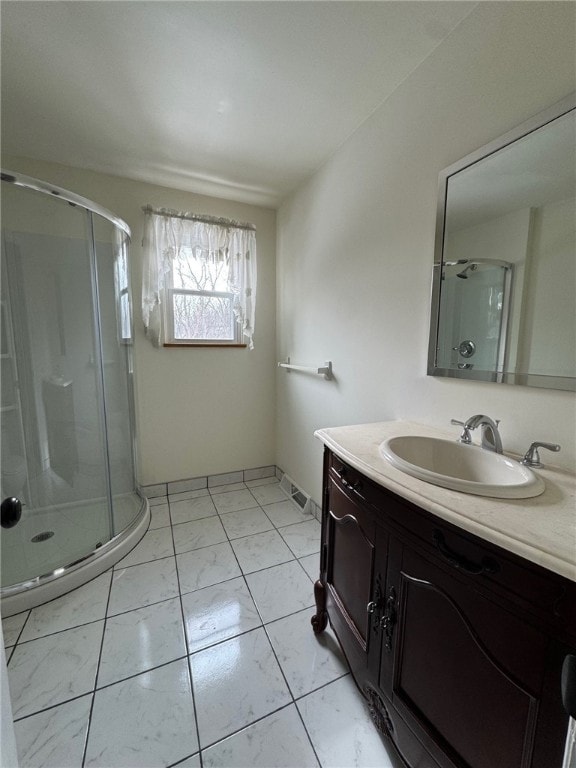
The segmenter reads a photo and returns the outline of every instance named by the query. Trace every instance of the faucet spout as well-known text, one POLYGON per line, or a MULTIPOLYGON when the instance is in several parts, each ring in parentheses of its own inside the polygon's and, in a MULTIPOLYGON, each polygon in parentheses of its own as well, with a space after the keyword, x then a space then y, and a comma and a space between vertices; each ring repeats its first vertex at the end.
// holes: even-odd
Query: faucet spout
POLYGON ((499 421, 495 421, 483 414, 478 414, 471 417, 465 422, 465 427, 471 430, 481 426, 481 446, 483 449, 502 454, 503 450, 502 443, 498 428, 499 421))

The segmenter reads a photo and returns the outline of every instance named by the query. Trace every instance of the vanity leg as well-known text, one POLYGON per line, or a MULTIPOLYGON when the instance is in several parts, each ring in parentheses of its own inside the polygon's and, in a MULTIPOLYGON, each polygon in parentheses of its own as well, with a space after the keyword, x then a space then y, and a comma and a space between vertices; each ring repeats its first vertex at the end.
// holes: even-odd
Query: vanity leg
POLYGON ((325 586, 321 580, 317 580, 314 585, 314 593, 316 605, 316 613, 311 620, 312 627, 315 634, 321 634, 327 626, 328 616, 326 609, 326 593, 325 586))

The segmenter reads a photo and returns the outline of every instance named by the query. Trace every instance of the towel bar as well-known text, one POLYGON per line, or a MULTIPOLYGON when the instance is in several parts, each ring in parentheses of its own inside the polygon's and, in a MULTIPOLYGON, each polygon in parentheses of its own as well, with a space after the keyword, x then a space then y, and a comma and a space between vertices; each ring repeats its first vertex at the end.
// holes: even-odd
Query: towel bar
POLYGON ((278 368, 285 368, 289 372, 293 370, 301 372, 310 373, 323 376, 326 381, 332 379, 332 362, 330 361, 325 362, 323 366, 314 367, 297 365, 291 364, 289 357, 285 362, 278 362, 278 368))

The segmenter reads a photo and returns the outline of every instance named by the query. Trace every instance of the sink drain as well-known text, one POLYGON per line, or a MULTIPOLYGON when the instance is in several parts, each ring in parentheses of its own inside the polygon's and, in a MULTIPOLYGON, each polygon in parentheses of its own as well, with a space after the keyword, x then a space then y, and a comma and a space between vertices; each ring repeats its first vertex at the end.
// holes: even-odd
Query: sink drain
POLYGON ((45 531, 34 536, 31 540, 34 543, 44 542, 54 536, 54 532, 52 531, 45 531))

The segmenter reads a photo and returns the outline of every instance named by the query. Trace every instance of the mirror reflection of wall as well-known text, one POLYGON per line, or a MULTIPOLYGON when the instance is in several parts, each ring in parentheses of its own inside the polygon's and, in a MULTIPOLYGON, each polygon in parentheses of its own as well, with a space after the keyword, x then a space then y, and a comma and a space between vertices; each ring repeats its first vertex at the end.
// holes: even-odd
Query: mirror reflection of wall
POLYGON ((531 233, 527 262, 526 298, 520 334, 518 372, 546 375, 576 376, 576 257, 574 245, 576 241, 576 197, 567 199, 553 202, 532 210, 531 233))
POLYGON ((558 109, 559 116, 548 115, 543 125, 531 120, 528 134, 519 127, 516 141, 509 135, 447 169, 441 176, 440 196, 445 195, 445 206, 440 205, 434 276, 434 300, 430 349, 429 374, 575 389, 576 383, 576 115, 572 98, 558 109), (472 355, 463 343, 469 341, 475 345, 472 355))

